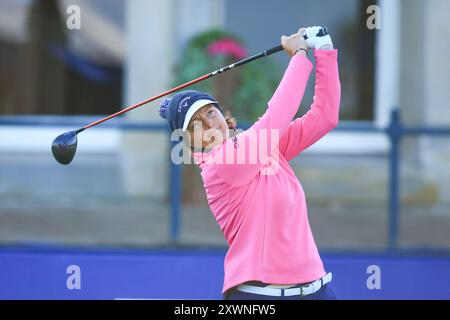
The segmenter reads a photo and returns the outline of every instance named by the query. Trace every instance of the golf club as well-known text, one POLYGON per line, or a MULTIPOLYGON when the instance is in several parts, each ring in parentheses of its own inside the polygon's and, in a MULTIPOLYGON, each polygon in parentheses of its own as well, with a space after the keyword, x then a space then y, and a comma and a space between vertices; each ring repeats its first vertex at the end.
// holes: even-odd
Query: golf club
MULTIPOLYGON (((77 135, 81 132, 87 129, 95 126, 115 117, 125 113, 174 92, 187 87, 225 72, 234 68, 256 60, 284 50, 282 45, 280 45, 264 51, 260 53, 244 59, 200 77, 171 89, 160 94, 145 100, 122 110, 104 118, 73 131, 67 132, 55 138, 52 143, 52 152, 55 159, 62 165, 67 165, 71 163, 75 155, 77 147, 77 135)), ((328 30, 326 28, 322 28, 317 36, 324 36, 328 34, 328 30)), ((305 40, 308 38, 304 35, 305 40)))

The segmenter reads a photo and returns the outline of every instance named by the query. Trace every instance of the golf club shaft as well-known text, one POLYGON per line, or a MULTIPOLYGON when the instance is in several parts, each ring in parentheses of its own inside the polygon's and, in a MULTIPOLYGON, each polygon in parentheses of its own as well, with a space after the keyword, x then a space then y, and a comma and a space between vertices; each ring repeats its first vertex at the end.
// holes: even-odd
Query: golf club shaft
POLYGON ((283 50, 283 46, 277 46, 232 64, 205 75, 173 88, 158 95, 145 100, 136 104, 97 121, 83 127, 77 130, 76 133, 78 133, 104 122, 110 119, 125 113, 162 97, 170 94, 174 92, 192 85, 225 72, 234 68, 264 57, 269 56, 273 54, 283 50))

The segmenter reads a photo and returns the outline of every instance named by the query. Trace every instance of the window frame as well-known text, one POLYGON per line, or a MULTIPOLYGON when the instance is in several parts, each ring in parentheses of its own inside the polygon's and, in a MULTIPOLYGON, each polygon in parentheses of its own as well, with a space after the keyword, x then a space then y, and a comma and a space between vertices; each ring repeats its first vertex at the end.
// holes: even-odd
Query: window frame
MULTIPOLYGON (((381 11, 381 29, 372 31, 377 33, 375 42, 376 60, 375 65, 374 120, 368 122, 379 128, 384 128, 388 126, 391 113, 394 108, 398 108, 399 104, 400 55, 401 11, 401 7, 400 0, 379 0, 378 4, 381 11)), ((384 133, 370 133, 352 132, 332 131, 304 153, 313 154, 380 154, 387 155, 390 147, 389 141, 384 133)), ((357 124, 366 123, 368 121, 350 121, 357 124)))

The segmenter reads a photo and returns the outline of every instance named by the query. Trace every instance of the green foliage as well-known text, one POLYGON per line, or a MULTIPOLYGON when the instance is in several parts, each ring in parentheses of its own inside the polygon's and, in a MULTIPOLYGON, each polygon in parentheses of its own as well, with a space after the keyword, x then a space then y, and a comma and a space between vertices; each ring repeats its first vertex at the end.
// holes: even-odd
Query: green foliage
MULTIPOLYGON (((193 89, 208 92, 216 96, 220 96, 221 85, 220 81, 220 77, 228 76, 228 73, 236 73, 233 76, 233 88, 232 96, 228 98, 227 105, 222 104, 223 101, 219 101, 225 109, 229 109, 238 121, 253 122, 264 113, 267 107, 267 103, 271 98, 276 87, 281 78, 281 73, 277 64, 272 57, 269 57, 255 61, 233 70, 228 71, 226 74, 217 76, 190 87, 193 89)), ((228 32, 220 30, 211 30, 193 37, 188 43, 183 53, 183 56, 177 68, 177 74, 174 86, 191 80, 237 61, 234 58, 221 54, 212 56, 208 51, 208 46, 215 41, 225 38, 231 38, 244 47, 241 39, 237 36, 228 32)))

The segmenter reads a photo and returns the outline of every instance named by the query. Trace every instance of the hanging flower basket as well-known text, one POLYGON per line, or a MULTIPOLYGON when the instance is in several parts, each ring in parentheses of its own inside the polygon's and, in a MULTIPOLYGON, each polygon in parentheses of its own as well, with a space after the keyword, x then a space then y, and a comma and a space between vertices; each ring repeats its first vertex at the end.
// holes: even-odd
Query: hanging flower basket
MULTIPOLYGON (((268 103, 280 79, 281 73, 272 56, 235 69, 193 86, 192 89, 205 91, 214 95, 224 108, 231 111, 239 122, 253 122, 265 112, 268 103)), ((241 39, 237 36, 229 32, 221 30, 212 30, 195 35, 187 44, 183 53, 182 58, 176 69, 175 85, 183 83, 247 57, 249 53, 241 39)))

